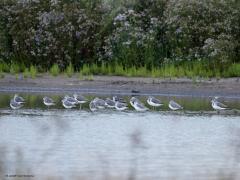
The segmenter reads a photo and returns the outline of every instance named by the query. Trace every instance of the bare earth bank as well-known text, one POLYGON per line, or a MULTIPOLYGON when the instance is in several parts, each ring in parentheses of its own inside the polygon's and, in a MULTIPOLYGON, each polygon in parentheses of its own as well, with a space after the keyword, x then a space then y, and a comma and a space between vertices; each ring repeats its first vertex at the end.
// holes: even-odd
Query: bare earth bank
POLYGON ((164 78, 135 78, 112 76, 94 76, 92 80, 81 80, 77 77, 68 78, 68 77, 62 75, 57 77, 53 77, 45 74, 38 77, 34 79, 28 78, 27 79, 20 76, 17 80, 14 75, 5 75, 5 77, 0 80, 0 92, 9 92, 54 93, 71 93, 75 92, 82 93, 107 94, 113 94, 132 95, 136 94, 147 95, 176 96, 194 96, 199 97, 218 96, 222 96, 226 98, 235 98, 240 99, 240 78, 216 79, 205 79, 193 80, 185 78, 172 79, 168 78, 162 79, 164 78))

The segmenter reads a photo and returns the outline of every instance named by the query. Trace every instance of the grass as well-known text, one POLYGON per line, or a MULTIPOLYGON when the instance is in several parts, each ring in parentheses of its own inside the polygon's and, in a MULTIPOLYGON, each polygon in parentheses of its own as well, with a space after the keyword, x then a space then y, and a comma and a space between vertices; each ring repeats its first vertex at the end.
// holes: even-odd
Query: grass
POLYGON ((58 64, 54 64, 50 69, 50 74, 55 77, 59 75, 60 71, 58 64))
MULTIPOLYGON (((150 69, 146 66, 140 67, 133 66, 129 67, 125 67, 121 64, 114 63, 109 65, 103 63, 98 65, 96 64, 90 64, 92 65, 84 64, 79 70, 79 79, 92 79, 93 75, 112 75, 116 76, 137 77, 172 78, 174 77, 179 78, 183 77, 192 78, 194 81, 198 78, 210 78, 214 77, 218 79, 224 77, 224 78, 233 77, 240 77, 240 63, 234 63, 230 65, 226 65, 222 67, 216 67, 203 62, 194 61, 196 62, 187 62, 179 64, 164 64, 160 67, 156 67, 152 66, 150 69)), ((26 78, 30 77, 35 78, 38 71, 36 67, 32 65, 30 68, 27 68, 23 65, 15 64, 9 65, 4 63, 0 63, 0 77, 4 77, 3 73, 7 73, 9 72, 17 76, 21 72, 23 72, 23 77, 26 78)), ((63 72, 68 77, 72 77, 76 73, 72 64, 69 64, 63 72)), ((58 76, 61 72, 59 66, 56 64, 54 64, 49 71, 52 76, 58 76)))
POLYGON ((12 63, 9 70, 11 74, 18 74, 20 71, 20 65, 18 64, 13 63, 13 65, 12 63))
POLYGON ((218 78, 223 77, 239 77, 240 75, 240 64, 233 64, 227 68, 223 71, 219 70, 221 69, 215 68, 215 69, 210 67, 204 63, 196 62, 193 63, 188 63, 190 64, 185 63, 180 65, 168 64, 166 64, 161 67, 153 67, 149 69, 145 66, 141 67, 131 66, 133 67, 124 68, 124 66, 120 64, 110 65, 101 64, 103 65, 98 66, 94 64, 90 66, 88 65, 84 65, 80 70, 80 77, 86 76, 91 74, 94 75, 114 75, 118 76, 137 77, 156 77, 154 78, 161 77, 167 78, 178 77, 176 78, 185 77, 195 79, 198 77, 203 78, 209 78, 214 77, 218 78))
POLYGON ((8 64, 4 63, 0 63, 0 72, 4 72, 8 73, 10 70, 10 68, 8 64))
POLYGON ((80 76, 80 77, 84 76, 91 75, 91 69, 89 65, 85 64, 84 64, 82 68, 79 70, 80 76))
POLYGON ((29 68, 25 68, 24 72, 23 73, 23 77, 26 78, 30 77, 30 75, 29 68))
POLYGON ((224 70, 223 77, 240 77, 240 64, 237 64, 236 63, 232 64, 225 72, 224 70))
POLYGON ((6 63, 0 63, 0 77, 3 78, 4 76, 3 72, 4 73, 9 73, 16 76, 14 77, 17 79, 19 78, 19 74, 22 72, 23 73, 23 77, 26 78, 30 77, 34 79, 35 77, 36 79, 37 72, 38 72, 36 67, 32 65, 29 67, 31 68, 27 68, 24 64, 20 64, 14 63, 10 65, 9 65, 6 63))
POLYGON ((74 68, 72 64, 71 63, 66 67, 65 74, 68 76, 66 77, 70 77, 69 78, 73 76, 74 72, 74 68))
POLYGON ((91 81, 95 80, 94 79, 93 75, 89 75, 85 77, 84 80, 91 81))
POLYGON ((0 70, 0 79, 1 79, 5 77, 3 72, 0 70))
POLYGON ((31 65, 30 67, 29 74, 30 72, 30 77, 33 79, 35 79, 37 74, 37 70, 36 66, 31 65))

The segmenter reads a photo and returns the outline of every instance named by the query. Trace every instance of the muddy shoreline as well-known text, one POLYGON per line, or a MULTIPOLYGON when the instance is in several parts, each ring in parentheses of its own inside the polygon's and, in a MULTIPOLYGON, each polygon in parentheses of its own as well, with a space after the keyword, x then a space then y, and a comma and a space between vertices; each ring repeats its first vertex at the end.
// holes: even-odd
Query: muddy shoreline
POLYGON ((20 76, 17 78, 13 75, 5 75, 5 77, 0 80, 0 92, 5 93, 12 93, 16 92, 21 93, 53 93, 57 94, 68 93, 72 93, 76 92, 79 93, 98 94, 141 95, 150 95, 169 96, 204 97, 220 96, 222 97, 229 98, 240 99, 240 78, 216 79, 198 79, 194 80, 185 78, 167 78, 163 79, 157 78, 133 78, 113 76, 94 76, 92 80, 80 80, 77 76, 71 78, 61 75, 57 77, 53 77, 46 74, 44 74, 34 79, 28 78, 24 78, 20 76))

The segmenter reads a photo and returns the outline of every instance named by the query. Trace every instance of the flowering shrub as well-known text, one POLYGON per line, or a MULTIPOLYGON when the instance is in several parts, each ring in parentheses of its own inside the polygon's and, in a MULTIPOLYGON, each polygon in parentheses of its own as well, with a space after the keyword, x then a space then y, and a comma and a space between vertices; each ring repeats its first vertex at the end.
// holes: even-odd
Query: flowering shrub
POLYGON ((124 8, 120 10, 113 19, 112 22, 113 27, 111 31, 105 38, 103 47, 104 51, 103 55, 100 55, 100 58, 107 59, 111 62, 115 62, 124 64, 124 66, 145 66, 143 65, 151 66, 159 61, 158 51, 164 46, 163 41, 164 37, 159 36, 159 32, 161 32, 163 28, 163 20, 162 22, 165 1, 144 1, 140 0, 130 8, 124 8), (159 12, 157 11, 162 10, 159 12))
POLYGON ((96 3, 94 8, 94 14, 85 5, 79 1, 54 1, 36 0, 34 1, 19 1, 15 3, 9 3, 6 5, 2 5, 1 12, 1 16, 5 18, 4 24, 4 28, 8 29, 8 35, 10 38, 8 39, 9 47, 5 49, 1 48, 1 55, 8 59, 10 55, 21 61, 28 64, 30 59, 32 63, 42 65, 48 68, 50 64, 58 63, 61 67, 65 66, 71 62, 76 66, 83 63, 83 60, 89 59, 93 56, 96 46, 101 19, 101 7, 96 3), (5 54, 4 50, 9 52, 5 54))
POLYGON ((149 69, 154 66, 160 66, 166 62, 177 62, 206 59, 217 64, 224 64, 234 62, 239 62, 240 52, 240 5, 238 0, 223 0, 219 1, 213 0, 138 0, 126 2, 122 0, 109 2, 111 0, 91 0, 87 1, 83 0, 11 0, 0 2, 0 58, 7 62, 30 64, 34 64, 43 67, 48 67, 54 64, 58 64, 61 69, 71 63, 75 68, 87 64, 93 63, 115 64, 113 63, 121 64, 125 67, 140 66, 145 66, 149 69))
POLYGON ((237 40, 236 38, 234 30, 240 31, 239 26, 239 7, 235 1, 221 0, 223 1, 207 0, 200 1, 196 0, 170 0, 168 4, 165 12, 167 29, 167 38, 172 46, 171 53, 172 58, 178 60, 182 60, 198 58, 209 58, 222 61, 228 61, 232 59, 232 55, 236 54, 235 50, 239 47, 239 36, 237 40))

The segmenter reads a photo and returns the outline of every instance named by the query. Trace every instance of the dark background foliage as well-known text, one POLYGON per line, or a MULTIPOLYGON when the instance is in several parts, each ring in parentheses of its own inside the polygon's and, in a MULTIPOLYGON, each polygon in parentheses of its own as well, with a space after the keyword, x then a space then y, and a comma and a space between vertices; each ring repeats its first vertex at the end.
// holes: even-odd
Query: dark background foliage
POLYGON ((219 66, 223 68, 227 66, 240 61, 240 5, 238 0, 204 0, 200 1, 196 0, 139 0, 129 1, 119 0, 115 1, 107 0, 11 0, 0 2, 0 61, 8 63, 21 63, 27 66, 33 64, 45 69, 56 63, 62 68, 66 67, 70 62, 76 68, 82 67, 85 64, 112 64, 116 63, 121 64, 125 67, 129 67, 134 66, 139 67, 146 66, 148 69, 168 63, 178 64, 193 61, 200 61, 219 66))

